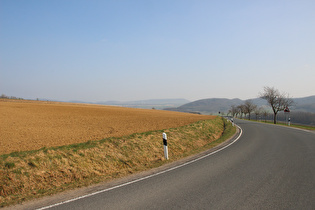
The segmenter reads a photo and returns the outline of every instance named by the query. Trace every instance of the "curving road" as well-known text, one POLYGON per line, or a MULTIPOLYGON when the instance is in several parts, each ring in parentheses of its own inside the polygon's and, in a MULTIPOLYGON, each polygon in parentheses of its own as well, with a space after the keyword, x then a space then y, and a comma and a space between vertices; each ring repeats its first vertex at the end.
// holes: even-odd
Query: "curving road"
POLYGON ((164 173, 100 193, 48 208, 51 209, 178 209, 315 209, 315 133, 286 127, 270 125, 246 121, 236 120, 237 124, 242 128, 243 134, 237 142, 223 150, 200 160, 164 173))

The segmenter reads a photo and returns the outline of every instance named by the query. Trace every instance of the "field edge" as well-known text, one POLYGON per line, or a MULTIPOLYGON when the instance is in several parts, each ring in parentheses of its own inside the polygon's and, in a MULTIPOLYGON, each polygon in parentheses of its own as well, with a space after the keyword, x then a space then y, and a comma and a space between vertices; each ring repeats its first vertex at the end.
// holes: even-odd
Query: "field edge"
MULTIPOLYGON (((99 183, 102 182, 108 182, 114 179, 125 177, 131 174, 135 174, 141 172, 167 164, 171 163, 214 147, 222 143, 235 134, 236 130, 233 126, 224 119, 217 117, 216 119, 199 121, 195 123, 177 128, 133 134, 127 137, 115 138, 109 138, 98 141, 91 141, 84 143, 53 148, 43 148, 39 150, 26 152, 20 154, 16 153, 12 153, 8 155, 1 155, 0 166, 7 171, 11 181, 23 174, 27 177, 29 182, 32 177, 34 182, 41 178, 47 179, 52 176, 55 182, 62 180, 64 183, 47 190, 44 186, 37 186, 30 192, 21 189, 21 183, 14 183, 15 189, 11 189, 11 195, 2 196, 5 189, 0 189, 1 195, 1 207, 15 204, 41 197, 58 193, 67 190, 99 183), (95 165, 91 168, 93 172, 89 175, 90 171, 75 171, 79 174, 71 173, 69 175, 69 170, 74 172, 75 168, 69 168, 72 163, 68 164, 72 157, 80 157, 90 159, 97 161, 95 151, 99 151, 99 144, 106 145, 106 149, 121 148, 129 149, 139 152, 135 155, 139 156, 142 161, 133 159, 133 161, 127 158, 128 152, 122 150, 115 156, 107 154, 107 158, 111 159, 110 165, 114 165, 120 171, 113 171, 109 177, 108 172, 102 171, 108 175, 100 174, 102 170, 95 165), (155 136, 159 139, 162 132, 167 132, 170 139, 174 140, 169 143, 170 153, 170 160, 165 160, 163 156, 162 145, 160 139, 158 144, 150 144, 147 149, 135 144, 135 141, 139 143, 146 141, 149 139, 156 141, 155 136), (56 158, 60 160, 60 166, 56 170, 64 176, 57 181, 58 174, 48 173, 49 176, 41 174, 44 170, 41 166, 47 164, 44 159, 40 160, 43 154, 51 157, 48 162, 54 162, 56 158), (28 172, 17 162, 12 161, 22 159, 27 166, 31 168, 33 172, 28 172), (184 142, 183 144, 175 145, 175 138, 179 138, 180 142, 184 142), (143 150, 152 153, 151 156, 146 153, 142 153, 143 150), (131 146, 125 143, 131 141, 131 146), (197 145, 192 144, 197 142, 197 145)), ((2 183, 8 185, 13 183, 2 183)))

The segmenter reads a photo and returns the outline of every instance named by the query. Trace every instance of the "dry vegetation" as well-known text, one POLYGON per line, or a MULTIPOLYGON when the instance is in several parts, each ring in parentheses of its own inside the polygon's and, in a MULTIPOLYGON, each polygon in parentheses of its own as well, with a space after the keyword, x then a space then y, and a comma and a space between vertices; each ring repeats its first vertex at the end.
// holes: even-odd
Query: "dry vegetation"
POLYGON ((110 180, 130 174, 156 167, 168 162, 177 160, 190 155, 212 147, 223 141, 235 132, 235 128, 218 117, 197 115, 164 111, 132 109, 116 107, 74 104, 34 102, 1 101, 1 145, 7 146, 0 156, 0 207, 6 206, 24 201, 74 188, 110 180), (166 161, 163 154, 162 132, 166 132, 168 136, 169 155, 170 160, 166 161), (8 153, 16 150, 32 150, 18 152, 8 153), (93 141, 86 141, 89 139, 102 139, 93 141), (6 138, 2 138, 3 130, 5 134, 6 138))
POLYGON ((44 147, 48 147, 85 142, 89 140, 98 140, 110 137, 116 137, 149 131, 158 130, 182 126, 201 120, 214 118, 211 116, 198 115, 158 110, 148 110, 96 105, 74 104, 66 103, 28 101, 10 100, 2 99, 0 102, 0 127, 1 131, 0 154, 10 153, 16 151, 21 151, 38 149, 44 147))

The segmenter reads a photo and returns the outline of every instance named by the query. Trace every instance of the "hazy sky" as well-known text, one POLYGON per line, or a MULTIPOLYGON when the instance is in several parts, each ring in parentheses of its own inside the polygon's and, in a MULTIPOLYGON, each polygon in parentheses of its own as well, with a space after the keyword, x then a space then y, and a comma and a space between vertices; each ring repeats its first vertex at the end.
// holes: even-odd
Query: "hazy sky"
POLYGON ((273 86, 295 97, 315 95, 315 1, 295 0, 230 1, 198 0, 108 0, 0 0, 0 94, 32 99, 41 98, 60 100, 76 100, 95 101, 117 100, 121 101, 172 98, 184 98, 190 100, 209 98, 236 98, 247 99, 257 97, 265 86, 273 86))

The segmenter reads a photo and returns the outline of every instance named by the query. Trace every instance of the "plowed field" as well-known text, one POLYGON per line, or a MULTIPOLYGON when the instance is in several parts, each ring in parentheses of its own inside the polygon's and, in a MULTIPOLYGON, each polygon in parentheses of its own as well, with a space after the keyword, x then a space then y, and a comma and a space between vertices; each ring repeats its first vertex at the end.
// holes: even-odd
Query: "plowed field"
POLYGON ((110 106, 65 103, 34 101, 4 100, 0 100, 0 154, 9 153, 15 151, 35 150, 44 147, 60 146, 69 144, 85 142, 89 140, 98 140, 109 137, 116 137, 149 131, 160 130, 183 126, 201 120, 214 118, 213 116, 199 115, 159 110, 136 109, 110 106))

